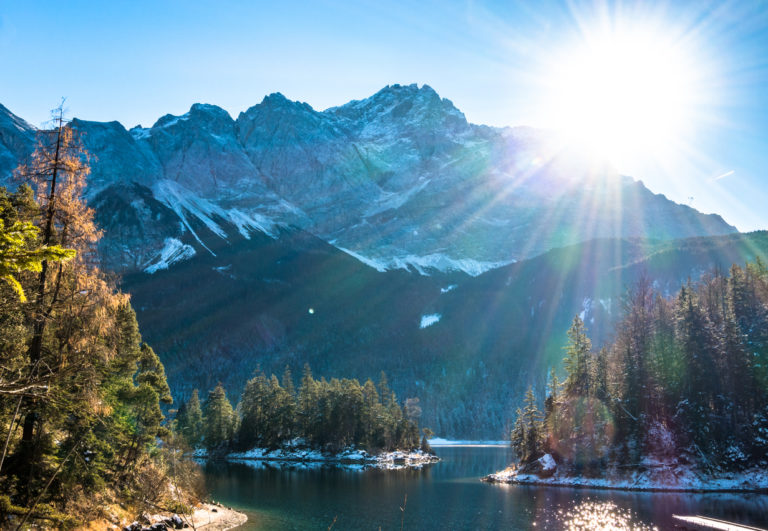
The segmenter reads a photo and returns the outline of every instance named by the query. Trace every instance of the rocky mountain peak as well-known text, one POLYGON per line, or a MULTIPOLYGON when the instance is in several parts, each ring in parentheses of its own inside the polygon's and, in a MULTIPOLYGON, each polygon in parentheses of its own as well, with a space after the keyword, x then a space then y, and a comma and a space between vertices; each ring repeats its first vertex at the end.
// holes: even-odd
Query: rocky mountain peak
POLYGON ((34 146, 35 140, 35 128, 27 122, 14 114, 4 106, 0 104, 0 177, 11 173, 16 166, 24 157, 30 153, 34 146))
POLYGON ((368 134, 376 134, 381 127, 391 127, 432 131, 440 135, 447 133, 451 134, 467 132, 469 126, 463 114, 453 104, 450 100, 442 98, 427 84, 420 87, 416 84, 404 85, 395 84, 386 86, 371 97, 361 100, 355 100, 342 106, 329 109, 326 112, 358 124, 368 130, 368 134))
MULTIPOLYGON (((505 263, 534 256, 555 247, 599 237, 648 237, 661 239, 734 232, 720 217, 706 216, 651 193, 644 185, 606 173, 594 179, 578 179, 582 172, 577 158, 566 152, 552 158, 548 133, 524 128, 502 129, 470 125, 452 102, 439 96, 429 85, 388 85, 370 97, 320 112, 275 92, 233 119, 222 107, 195 103, 184 115, 164 115, 150 128, 137 127, 128 132, 117 122, 72 121, 94 159, 88 196, 121 197, 119 202, 103 200, 110 218, 103 223, 116 236, 110 241, 120 268, 144 267, 170 240, 183 242, 201 253, 259 231, 276 236, 275 227, 288 225, 303 228, 377 269, 458 270, 474 275, 505 263), (593 205, 589 223, 583 223, 582 204, 593 205), (137 220, 127 230, 123 219, 137 220), (115 212, 117 203, 129 212, 115 212)), ((34 128, 0 107, 0 177, 5 178, 34 147, 34 128)))
POLYGON ((36 128, 21 118, 14 114, 2 104, 0 104, 0 131, 9 128, 13 128, 22 133, 34 133, 36 128))
POLYGON ((192 105, 188 114, 193 118, 209 119, 211 118, 219 120, 223 120, 232 122, 233 120, 227 111, 220 107, 215 105, 202 103, 196 103, 192 105))

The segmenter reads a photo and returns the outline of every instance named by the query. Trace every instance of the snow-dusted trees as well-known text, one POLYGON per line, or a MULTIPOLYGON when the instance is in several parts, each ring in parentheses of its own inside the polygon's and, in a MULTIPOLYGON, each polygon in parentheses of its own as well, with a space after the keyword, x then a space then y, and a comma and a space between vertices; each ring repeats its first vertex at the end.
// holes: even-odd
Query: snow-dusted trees
POLYGON ((532 388, 530 386, 525 396, 523 409, 517 409, 517 418, 511 433, 511 445, 521 462, 527 462, 537 458, 541 455, 544 441, 544 422, 541 414, 538 408, 536 398, 532 388))
POLYGON ((584 324, 580 317, 575 316, 572 325, 568 332, 569 343, 566 347, 566 355, 564 360, 564 364, 567 374, 565 385, 566 392, 577 395, 586 395, 589 393, 591 352, 591 341, 587 336, 584 324))
MULTIPOLYGON (((220 386, 210 393, 202 421, 205 431, 202 443, 211 450, 225 444, 228 448, 276 447, 295 437, 303 438, 308 444, 323 448, 339 449, 348 445, 356 445, 369 449, 417 448, 419 444, 419 432, 417 423, 418 403, 416 399, 408 399, 406 415, 383 377, 378 389, 370 379, 363 385, 353 379, 315 380, 309 367, 305 366, 300 386, 295 390, 290 371, 285 371, 282 385, 274 374, 269 378, 260 370, 246 385, 237 408, 239 422, 231 421, 227 426, 238 425, 225 437, 225 429, 213 426, 222 426, 222 411, 226 410, 224 391, 220 386)), ((195 432, 191 426, 192 404, 188 403, 180 407, 176 420, 176 429, 194 446, 200 440, 186 434, 195 432)))
POLYGON ((636 464, 645 455, 658 451, 661 436, 667 452, 672 443, 675 454, 689 453, 693 461, 705 455, 708 462, 720 461, 727 467, 759 462, 768 456, 768 383, 765 366, 768 361, 768 271, 760 260, 745 267, 733 266, 728 278, 715 271, 696 284, 686 283, 674 298, 667 299, 656 293, 648 279, 643 279, 627 293, 623 319, 617 324, 614 343, 594 354, 582 322, 577 316, 568 334, 565 361, 566 378, 562 389, 555 377, 545 401, 543 423, 533 422, 533 394, 529 391, 512 433, 513 445, 524 460, 550 451, 580 467, 600 466, 607 459, 636 464), (545 432, 533 448, 531 428, 538 426, 545 432), (742 456, 736 461, 728 461, 732 455, 742 456))

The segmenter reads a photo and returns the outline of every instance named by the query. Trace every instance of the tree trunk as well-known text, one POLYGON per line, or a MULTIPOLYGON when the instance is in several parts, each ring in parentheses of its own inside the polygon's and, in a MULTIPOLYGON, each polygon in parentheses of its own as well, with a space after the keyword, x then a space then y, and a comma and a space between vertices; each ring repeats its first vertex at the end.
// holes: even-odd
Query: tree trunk
MULTIPOLYGON (((44 312, 45 290, 48 271, 48 261, 43 261, 41 270, 38 280, 38 286, 33 328, 33 334, 28 351, 29 365, 33 372, 37 370, 38 363, 42 356, 42 345, 47 319, 44 312)), ((53 225, 55 210, 56 187, 60 160, 63 120, 63 107, 59 107, 59 113, 55 152, 51 172, 51 177, 43 236, 43 245, 49 245, 53 235, 53 225)), ((36 401, 33 397, 27 405, 28 411, 24 420, 22 435, 22 451, 31 459, 35 427, 40 423, 40 417, 36 405, 36 401)))

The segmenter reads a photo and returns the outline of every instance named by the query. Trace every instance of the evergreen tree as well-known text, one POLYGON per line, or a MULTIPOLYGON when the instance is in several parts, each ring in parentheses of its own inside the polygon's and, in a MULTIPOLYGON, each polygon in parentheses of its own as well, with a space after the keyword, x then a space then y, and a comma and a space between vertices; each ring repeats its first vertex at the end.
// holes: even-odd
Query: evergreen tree
POLYGON ((589 394, 590 371, 591 341, 587 336, 583 321, 577 315, 573 320, 571 328, 568 331, 568 343, 565 348, 566 352, 566 356, 564 360, 564 364, 567 374, 565 382, 565 390, 570 395, 583 395, 585 396, 589 394))
POLYGON ((511 436, 511 443, 513 448, 521 462, 525 463, 538 458, 542 453, 544 438, 543 440, 544 430, 543 419, 536 402, 536 398, 532 388, 530 386, 525 394, 524 405, 522 412, 518 407, 517 414, 517 418, 511 436))
POLYGON ((60 261, 70 259, 75 256, 75 250, 69 249, 63 249, 57 245, 38 245, 39 228, 29 221, 19 221, 14 207, 4 188, 0 187, 0 279, 4 280, 13 290, 21 302, 27 301, 22 285, 17 279, 18 274, 25 271, 41 273, 44 263, 60 261))
POLYGON ((764 460, 768 447, 762 434, 768 431, 768 413, 761 357, 768 339, 768 272, 762 262, 741 268, 733 265, 729 279, 715 270, 696 284, 689 282, 670 300, 653 291, 645 278, 629 292, 613 343, 593 356, 580 319, 573 319, 565 361, 567 377, 563 390, 553 375, 545 402, 544 421, 539 425, 532 390, 526 394, 524 410, 518 410, 511 441, 521 460, 532 459, 542 451, 556 452, 577 470, 603 470, 608 457, 632 467, 646 456, 661 460, 685 459, 708 469, 716 462, 722 468, 734 470, 764 460), (543 437, 535 432, 540 425, 543 437))
POLYGON ((204 419, 204 444, 207 449, 213 450, 229 442, 232 437, 234 432, 235 422, 234 412, 230 402, 227 398, 223 386, 219 383, 213 390, 209 392, 203 411, 204 419))
POLYGON ((203 416, 199 400, 198 391, 196 388, 192 394, 189 400, 180 406, 176 416, 176 429, 190 447, 194 448, 198 447, 202 440, 203 436, 203 416))

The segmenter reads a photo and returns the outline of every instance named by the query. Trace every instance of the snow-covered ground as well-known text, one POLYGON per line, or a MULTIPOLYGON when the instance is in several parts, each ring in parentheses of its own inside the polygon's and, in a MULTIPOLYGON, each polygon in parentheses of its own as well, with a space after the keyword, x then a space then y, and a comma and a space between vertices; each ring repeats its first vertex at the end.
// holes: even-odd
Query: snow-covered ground
MULTIPOLYGON (((354 469, 376 468, 393 470, 407 468, 420 468, 425 465, 440 461, 437 457, 419 450, 409 451, 395 451, 372 454, 364 450, 349 447, 338 453, 329 454, 294 443, 282 448, 272 450, 263 448, 255 448, 242 452, 233 452, 224 456, 228 461, 243 462, 270 462, 274 464, 295 466, 299 464, 307 468, 311 468, 325 464, 332 464, 354 469)), ((207 458, 207 453, 203 450, 198 448, 193 455, 197 458, 207 458)))
MULTIPOLYGON (((658 465, 634 471, 620 470, 610 467, 600 478, 590 478, 572 475, 558 470, 550 477, 543 478, 536 474, 522 473, 514 466, 487 476, 482 480, 493 483, 507 483, 605 489, 649 491, 759 491, 768 490, 768 470, 757 467, 738 473, 724 473, 715 476, 706 474, 693 468, 679 465, 658 465)), ((548 454, 539 460, 543 470, 550 471, 556 466, 552 457, 548 454)))

